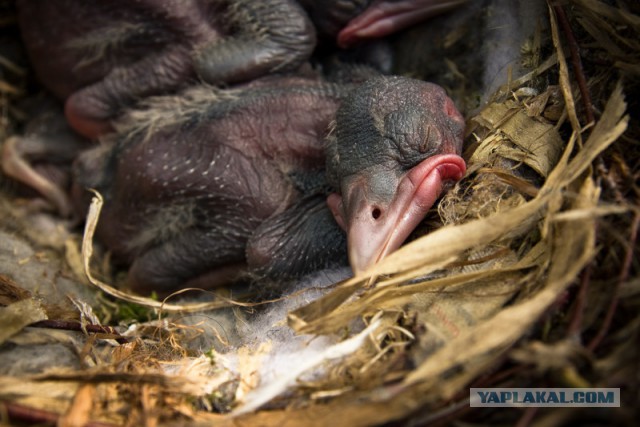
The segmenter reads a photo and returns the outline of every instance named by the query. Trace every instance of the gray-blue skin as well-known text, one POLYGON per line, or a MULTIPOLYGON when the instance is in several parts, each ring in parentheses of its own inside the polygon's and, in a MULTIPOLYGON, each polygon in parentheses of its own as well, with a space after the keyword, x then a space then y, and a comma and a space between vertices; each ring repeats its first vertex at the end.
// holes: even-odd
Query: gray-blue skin
POLYGON ((460 157, 464 121, 440 87, 425 82, 398 77, 377 77, 361 85, 331 84, 313 78, 265 78, 242 88, 222 90, 204 86, 189 88, 178 97, 159 97, 146 100, 146 109, 131 111, 110 143, 83 154, 76 165, 77 186, 97 188, 105 197, 105 207, 97 230, 100 240, 130 266, 129 285, 139 292, 155 291, 162 294, 184 287, 211 287, 230 282, 240 273, 247 271, 274 278, 293 277, 333 265, 350 263, 358 273, 400 245, 438 197, 445 181, 459 179, 464 173, 465 163, 460 157))
POLYGON ((465 0, 300 0, 229 0, 17 0, 22 35, 34 69, 41 83, 65 103, 66 116, 71 126, 79 133, 89 138, 94 138, 110 130, 110 122, 123 108, 146 96, 170 93, 201 80, 216 85, 243 82, 268 74, 295 71, 310 57, 316 45, 316 30, 310 19, 309 14, 322 35, 335 39, 344 48, 364 39, 383 36, 465 2, 465 0))

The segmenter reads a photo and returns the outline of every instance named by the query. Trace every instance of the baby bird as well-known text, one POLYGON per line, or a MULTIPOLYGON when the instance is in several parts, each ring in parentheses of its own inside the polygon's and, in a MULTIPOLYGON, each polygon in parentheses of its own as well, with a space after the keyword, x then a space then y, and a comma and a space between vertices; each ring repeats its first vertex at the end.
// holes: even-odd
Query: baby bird
POLYGON ((323 36, 335 39, 341 47, 351 46, 361 40, 384 36, 465 2, 467 0, 326 0, 322 1, 294 0, 96 0, 59 0, 52 2, 37 0, 17 0, 19 20, 24 43, 37 77, 44 86, 65 103, 66 116, 72 128, 87 138, 95 138, 111 129, 110 121, 127 106, 144 97, 171 93, 200 81, 220 85, 244 82, 269 74, 295 71, 309 59, 316 45, 316 25, 323 36))
POLYGON ((349 261, 354 271, 359 273, 401 245, 440 195, 444 182, 462 178, 466 165, 460 156, 464 121, 442 88, 432 84, 403 77, 376 77, 360 85, 334 84, 311 78, 274 77, 258 80, 247 86, 224 90, 202 85, 189 88, 178 96, 153 97, 144 102, 144 108, 130 111, 109 143, 84 153, 76 164, 76 186, 96 188, 105 196, 105 204, 97 232, 100 239, 122 260, 129 264, 129 285, 137 291, 166 293, 184 287, 212 287, 229 282, 244 270, 275 278, 288 278, 349 261))

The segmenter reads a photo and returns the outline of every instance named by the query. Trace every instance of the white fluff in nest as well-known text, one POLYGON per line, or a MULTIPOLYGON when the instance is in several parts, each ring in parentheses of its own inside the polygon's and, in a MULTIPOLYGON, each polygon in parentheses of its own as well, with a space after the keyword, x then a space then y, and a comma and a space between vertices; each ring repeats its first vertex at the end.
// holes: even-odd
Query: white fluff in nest
POLYGON ((337 344, 337 337, 325 336, 316 337, 307 335, 296 335, 286 322, 288 313, 326 294, 334 283, 347 278, 352 274, 349 268, 336 270, 325 270, 306 277, 294 286, 288 297, 271 304, 257 315, 235 326, 240 337, 241 344, 234 349, 234 356, 226 355, 236 359, 238 372, 241 378, 241 384, 237 394, 237 399, 245 402, 236 412, 245 413, 257 408, 274 397, 280 395, 296 382, 303 373, 309 379, 320 372, 316 370, 329 360, 339 358, 356 350, 360 345, 363 338, 354 338, 337 344), (248 382, 250 387, 242 388, 248 382), (250 381, 242 381, 249 376, 250 381))
MULTIPOLYGON (((205 331, 214 329, 229 344, 215 347, 214 363, 221 365, 211 375, 228 379, 232 377, 239 379, 239 384, 235 400, 242 403, 233 414, 246 413, 258 408, 275 397, 284 393, 303 377, 307 380, 315 378, 322 374, 327 362, 337 360, 352 353, 358 349, 372 330, 377 326, 375 322, 357 335, 341 342, 339 337, 325 336, 296 335, 287 324, 287 316, 289 312, 315 300, 333 289, 332 285, 353 275, 348 267, 334 270, 324 270, 307 276, 291 287, 287 296, 266 306, 256 309, 256 313, 247 316, 242 308, 216 311, 181 319, 183 323, 196 324, 205 331)), ((198 342, 199 349, 206 351, 206 343, 198 342)), ((354 325, 353 331, 363 330, 364 325, 354 325)), ((210 378, 208 382, 219 385, 215 378, 210 378)), ((205 339, 212 339, 212 335, 205 332, 205 339)), ((202 387, 204 391, 211 387, 202 387)))

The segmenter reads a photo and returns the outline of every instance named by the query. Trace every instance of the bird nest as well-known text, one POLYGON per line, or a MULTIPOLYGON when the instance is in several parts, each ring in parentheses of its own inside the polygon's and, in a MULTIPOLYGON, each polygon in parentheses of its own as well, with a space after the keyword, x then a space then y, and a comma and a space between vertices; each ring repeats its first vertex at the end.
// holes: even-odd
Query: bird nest
MULTIPOLYGON (((4 419, 72 425, 378 425, 396 421, 418 425, 473 421, 557 425, 583 420, 620 425, 637 420, 639 388, 640 286, 637 261, 639 141, 638 113, 640 94, 640 15, 630 2, 573 0, 564 6, 550 5, 548 37, 537 37, 528 48, 535 58, 527 75, 508 81, 481 110, 467 115, 466 153, 468 174, 444 197, 434 215, 443 226, 418 237, 359 276, 318 288, 308 286, 276 301, 242 301, 227 290, 204 294, 195 301, 159 300, 134 296, 106 284, 116 280, 105 254, 92 255, 92 230, 99 218, 100 199, 95 199, 83 234, 43 226, 41 215, 29 211, 7 190, 2 200, 4 245, 0 286, 1 359, 9 360, 26 348, 52 353, 41 369, 3 370, 0 391, 4 419), (471 408, 468 387, 621 387, 621 408, 602 413, 593 409, 471 408), (61 344, 77 358, 67 366, 56 364, 54 347, 61 344)), ((24 92, 24 71, 2 58, 2 140, 22 118, 14 105, 24 92)), ((2 23, 4 31, 13 28, 10 20, 2 23)))

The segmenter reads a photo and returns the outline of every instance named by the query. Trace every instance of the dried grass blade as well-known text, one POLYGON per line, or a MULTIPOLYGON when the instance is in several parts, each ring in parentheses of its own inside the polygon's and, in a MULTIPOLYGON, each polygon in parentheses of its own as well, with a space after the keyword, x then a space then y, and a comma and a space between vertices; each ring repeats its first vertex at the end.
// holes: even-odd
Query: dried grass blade
POLYGON ((219 301, 190 304, 171 304, 154 300, 154 299, 136 296, 121 291, 93 277, 90 267, 90 262, 93 252, 93 238, 103 203, 103 198, 98 192, 94 190, 95 197, 92 200, 87 217, 82 244, 82 253, 84 270, 90 282, 104 292, 119 299, 144 306, 168 312, 194 312, 221 308, 231 305, 228 301, 219 301))

